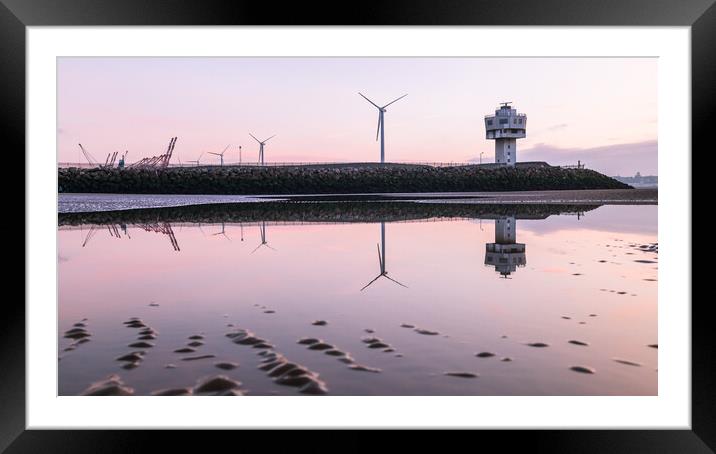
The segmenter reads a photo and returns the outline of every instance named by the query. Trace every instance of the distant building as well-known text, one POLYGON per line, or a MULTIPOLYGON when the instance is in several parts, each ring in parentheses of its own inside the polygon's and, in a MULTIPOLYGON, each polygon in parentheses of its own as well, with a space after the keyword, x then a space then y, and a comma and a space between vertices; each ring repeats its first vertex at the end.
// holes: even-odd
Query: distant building
POLYGON ((495 163, 504 164, 510 166, 514 166, 517 161, 517 150, 516 139, 522 138, 526 138, 526 122, 527 118, 525 114, 520 114, 507 103, 501 103, 501 107, 492 115, 485 116, 486 139, 491 140, 495 140, 495 163))
POLYGON ((514 216, 495 219, 495 243, 486 243, 485 265, 494 267, 496 272, 506 278, 519 267, 526 266, 526 248, 525 244, 516 242, 516 220, 514 216))
POLYGON ((633 177, 629 177, 615 176, 613 178, 623 183, 631 185, 635 187, 642 188, 658 187, 658 176, 652 175, 641 175, 640 172, 636 172, 636 173, 633 177))

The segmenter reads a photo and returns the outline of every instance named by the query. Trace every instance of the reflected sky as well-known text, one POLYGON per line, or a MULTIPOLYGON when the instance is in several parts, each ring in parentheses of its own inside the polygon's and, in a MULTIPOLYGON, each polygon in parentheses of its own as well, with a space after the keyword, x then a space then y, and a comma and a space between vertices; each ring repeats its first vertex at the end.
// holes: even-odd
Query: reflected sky
POLYGON ((242 366, 229 374, 244 384, 248 394, 296 395, 295 390, 274 383, 256 369, 256 356, 225 340, 227 324, 249 329, 270 340, 280 352, 318 372, 327 383, 331 394, 370 395, 543 395, 652 395, 657 393, 657 350, 646 346, 657 343, 657 253, 639 247, 657 242, 656 221, 657 206, 609 206, 554 215, 485 215, 479 218, 431 218, 398 222, 319 223, 272 220, 237 222, 140 222, 64 225, 59 227, 59 333, 86 317, 93 340, 65 353, 66 339, 60 338, 60 394, 76 394, 100 378, 120 370, 113 358, 125 352, 132 338, 121 322, 135 316, 150 321, 161 334, 141 367, 119 374, 141 395, 165 387, 191 385, 199 377, 217 372, 211 360, 182 364, 173 352, 190 335, 202 331, 207 338, 205 350, 221 359, 238 361, 242 366), (318 336, 345 350, 360 362, 382 370, 381 374, 362 374, 295 343, 304 336, 318 336), (389 342, 401 356, 367 349, 361 341, 367 328, 389 342), (444 376, 444 372, 467 371, 481 375, 476 380, 444 376), (579 364, 597 369, 594 375, 581 374, 568 369, 579 364), (403 324, 441 333, 434 336, 421 335, 403 324), (476 352, 495 352, 495 358, 476 358, 476 352), (637 367, 615 362, 616 357, 641 364, 637 367), (548 348, 532 348, 526 343, 547 342, 548 348), (312 320, 328 320, 327 326, 312 326, 312 320), (569 345, 568 340, 584 341, 588 346, 569 345), (170 361, 179 365, 176 369, 163 369, 170 361))

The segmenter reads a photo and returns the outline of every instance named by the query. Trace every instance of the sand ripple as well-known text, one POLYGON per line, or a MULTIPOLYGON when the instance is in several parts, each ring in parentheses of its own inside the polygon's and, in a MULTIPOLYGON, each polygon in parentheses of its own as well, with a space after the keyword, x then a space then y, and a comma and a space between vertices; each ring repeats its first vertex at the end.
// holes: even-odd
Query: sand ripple
POLYGON ((92 384, 80 394, 82 395, 91 396, 125 396, 134 394, 134 389, 126 386, 119 376, 115 374, 111 374, 105 379, 92 384))

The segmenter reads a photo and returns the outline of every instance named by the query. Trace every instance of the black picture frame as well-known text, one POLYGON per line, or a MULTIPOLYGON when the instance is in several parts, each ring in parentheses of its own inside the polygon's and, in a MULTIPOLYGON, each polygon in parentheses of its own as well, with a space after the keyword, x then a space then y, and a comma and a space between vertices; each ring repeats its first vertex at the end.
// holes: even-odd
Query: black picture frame
MULTIPOLYGON (((504 2, 477 0, 422 1, 410 0, 383 2, 345 3, 320 1, 279 4, 273 2, 193 0, 181 1, 111 0, 0 0, 0 86, 5 149, 9 154, 25 149, 25 78, 26 26, 209 25, 430 25, 453 26, 480 25, 581 26, 691 26, 692 122, 692 148, 703 147, 705 152, 714 147, 707 146, 708 122, 715 117, 713 108, 716 91, 716 7, 713 0, 512 0, 507 15, 504 2)), ((692 304, 692 418, 691 430, 579 430, 519 431, 519 437, 497 431, 481 431, 480 440, 484 447, 495 442, 507 451, 519 444, 534 451, 565 452, 713 452, 716 446, 716 383, 713 372, 716 358, 712 333, 713 321, 707 315, 707 299, 691 303, 691 295, 680 301, 669 301, 669 304, 692 304)), ((146 431, 53 431, 25 430, 25 304, 20 298, 6 298, 3 304, 0 355, 0 452, 121 452, 137 450, 149 439, 163 434, 146 431)), ((186 432, 174 432, 171 437, 188 447, 199 439, 186 432)), ((13 188, 16 194, 18 184, 5 179, 6 190, 13 188)), ((24 203, 17 198, 15 212, 24 212, 24 203)), ((13 172, 21 178, 29 170, 23 166, 24 172, 13 172)), ((17 265, 17 273, 26 271, 17 265)), ((686 154, 690 150, 674 150, 686 154)))

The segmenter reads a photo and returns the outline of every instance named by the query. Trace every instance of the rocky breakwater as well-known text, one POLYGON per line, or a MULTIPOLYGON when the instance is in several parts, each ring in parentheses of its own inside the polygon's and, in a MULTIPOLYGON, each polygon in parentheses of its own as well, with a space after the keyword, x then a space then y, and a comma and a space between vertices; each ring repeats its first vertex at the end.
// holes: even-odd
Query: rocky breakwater
POLYGON ((538 166, 488 167, 473 165, 449 167, 434 167, 418 165, 358 165, 316 166, 239 167, 241 166, 172 168, 160 170, 136 169, 92 169, 64 168, 58 169, 58 192, 80 193, 177 194, 333 194, 399 192, 451 192, 602 189, 629 189, 628 185, 590 169, 568 169, 546 165, 538 166))

